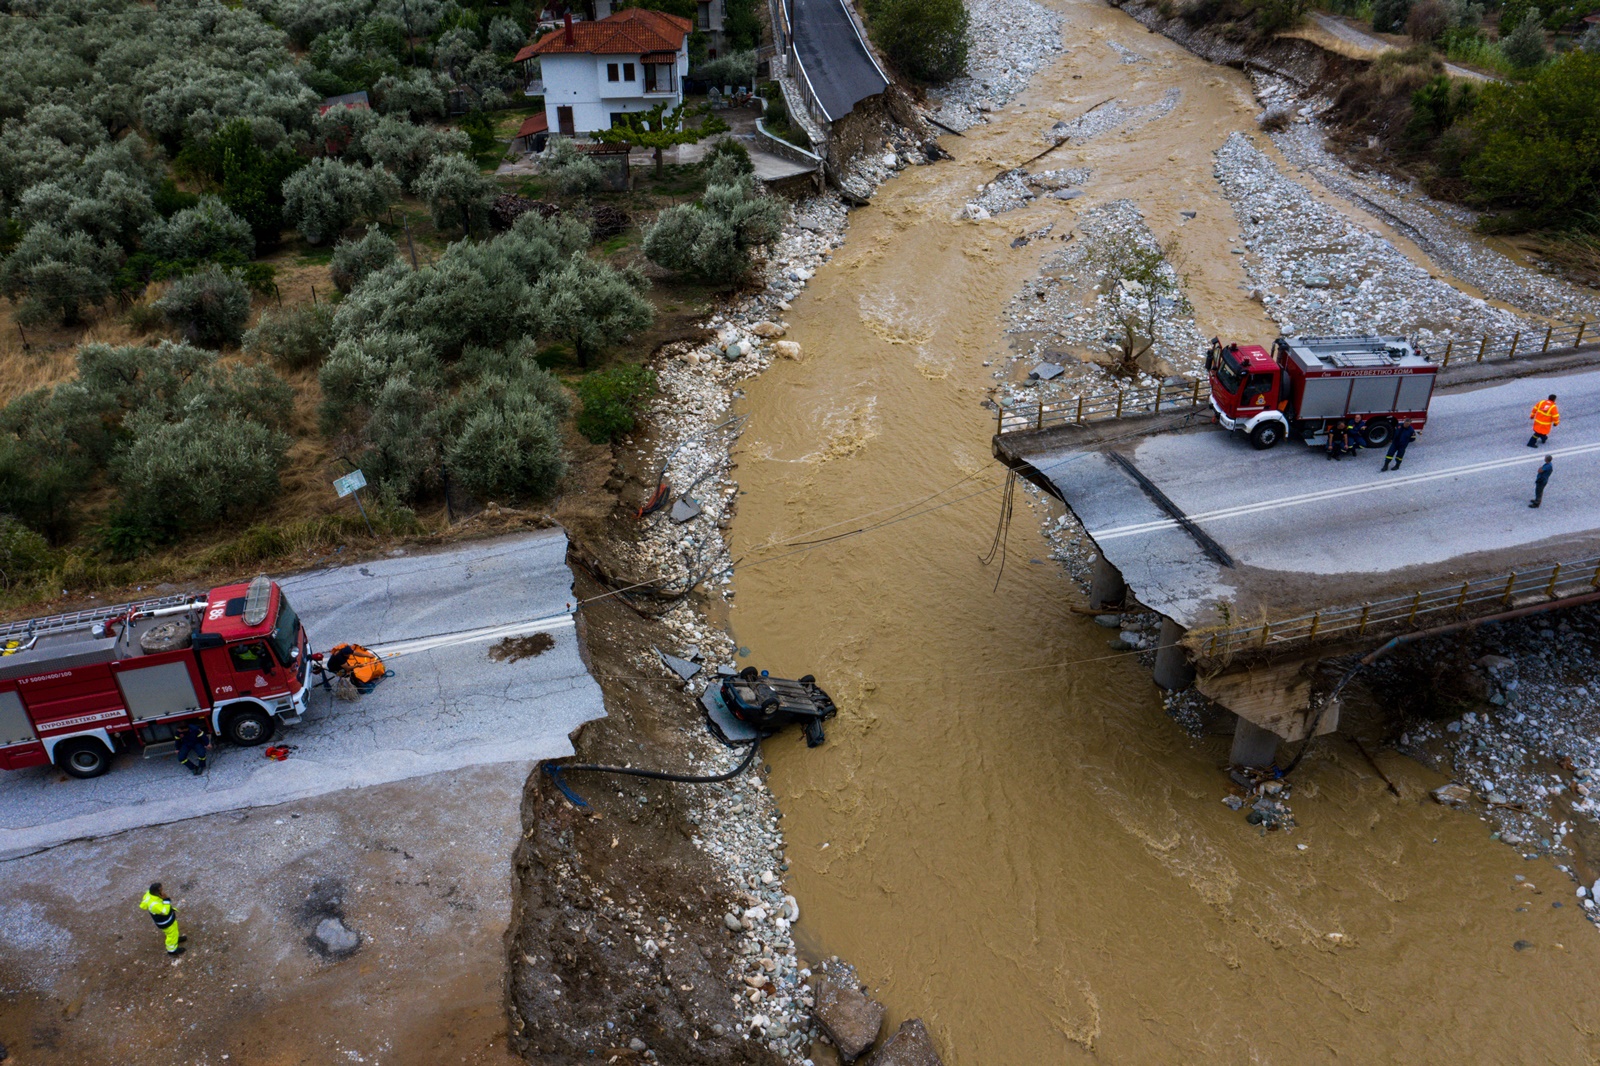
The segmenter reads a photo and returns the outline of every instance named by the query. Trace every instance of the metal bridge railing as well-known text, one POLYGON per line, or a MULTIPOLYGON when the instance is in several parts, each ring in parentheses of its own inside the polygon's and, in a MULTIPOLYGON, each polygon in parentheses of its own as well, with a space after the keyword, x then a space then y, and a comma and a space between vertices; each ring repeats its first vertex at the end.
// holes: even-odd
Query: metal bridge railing
MULTIPOLYGON (((1170 379, 1156 386, 1132 386, 1037 403, 997 406, 997 435, 1031 431, 1205 405, 1209 399, 1209 382, 1170 379)), ((1487 334, 1475 339, 1447 339, 1442 354, 1438 356, 1441 368, 1489 361, 1508 360, 1556 351, 1600 347, 1600 325, 1588 321, 1548 327, 1542 331, 1521 331, 1508 334, 1487 334)))
POLYGON ((1600 590, 1600 558, 1586 558, 1471 580, 1356 605, 1329 608, 1289 618, 1264 621, 1256 625, 1193 631, 1188 635, 1193 647, 1210 659, 1226 658, 1241 652, 1344 636, 1359 637, 1400 628, 1408 630, 1470 617, 1600 590))

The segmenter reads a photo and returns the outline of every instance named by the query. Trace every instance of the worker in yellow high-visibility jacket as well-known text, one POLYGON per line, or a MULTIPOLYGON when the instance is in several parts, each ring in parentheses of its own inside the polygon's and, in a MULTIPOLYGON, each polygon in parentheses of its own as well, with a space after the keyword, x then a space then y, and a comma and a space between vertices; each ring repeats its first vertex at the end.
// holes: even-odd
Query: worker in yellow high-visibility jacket
POLYGON ((172 956, 181 955, 186 949, 180 945, 187 938, 180 934, 176 912, 171 900, 163 895, 161 882, 151 884, 147 892, 140 901, 139 908, 148 912, 151 916, 157 928, 163 931, 166 954, 172 956))
POLYGON ((1530 416, 1533 423, 1533 432, 1528 442, 1527 447, 1536 447, 1546 442, 1552 429, 1559 424, 1560 417, 1555 394, 1550 394, 1546 400, 1540 401, 1533 407, 1530 416))

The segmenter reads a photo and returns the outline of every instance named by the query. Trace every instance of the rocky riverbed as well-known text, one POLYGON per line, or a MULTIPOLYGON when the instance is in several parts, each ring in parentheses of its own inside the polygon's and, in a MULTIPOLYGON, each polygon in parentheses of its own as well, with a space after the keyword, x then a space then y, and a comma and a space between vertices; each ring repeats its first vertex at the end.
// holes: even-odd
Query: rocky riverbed
POLYGON ((932 117, 947 128, 962 131, 987 120, 985 114, 1006 104, 1026 87, 1031 77, 1055 56, 1065 50, 1061 38, 1062 16, 1029 0, 968 0, 967 6, 970 22, 967 76, 950 81, 934 93, 932 117))

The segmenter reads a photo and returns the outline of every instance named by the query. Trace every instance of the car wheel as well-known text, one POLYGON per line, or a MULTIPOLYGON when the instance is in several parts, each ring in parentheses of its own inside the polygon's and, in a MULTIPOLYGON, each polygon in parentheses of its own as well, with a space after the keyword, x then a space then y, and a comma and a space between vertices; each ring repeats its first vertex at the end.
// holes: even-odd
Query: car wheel
POLYGON ((55 748, 55 757, 58 767, 69 776, 81 779, 98 777, 109 771, 111 763, 111 753, 100 740, 92 738, 81 738, 65 741, 55 748))
POLYGON ((275 730, 276 720, 258 708, 245 708, 228 713, 224 718, 222 725, 223 733, 230 742, 239 746, 255 746, 270 740, 275 730))
POLYGON ((1275 421, 1269 421, 1258 424, 1252 431, 1250 437, 1252 445, 1259 450, 1266 450, 1271 448, 1281 441, 1284 435, 1284 430, 1281 424, 1275 421))
POLYGON ((187 619, 179 618, 161 622, 147 630, 139 637, 140 649, 147 654, 154 654, 188 648, 192 642, 192 625, 187 619))
POLYGON ((1366 426, 1364 434, 1366 445, 1375 448, 1380 448, 1386 446, 1392 438, 1394 430, 1393 424, 1386 420, 1375 420, 1366 426))

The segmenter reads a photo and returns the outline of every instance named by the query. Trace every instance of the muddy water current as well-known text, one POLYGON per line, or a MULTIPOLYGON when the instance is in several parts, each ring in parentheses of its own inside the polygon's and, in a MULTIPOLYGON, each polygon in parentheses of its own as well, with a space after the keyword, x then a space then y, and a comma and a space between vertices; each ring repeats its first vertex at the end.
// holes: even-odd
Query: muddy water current
POLYGON ((1058 0, 1069 50, 988 125, 945 140, 956 161, 902 172, 852 217, 848 240, 787 316, 805 358, 777 364, 747 388, 734 554, 744 558, 731 623, 751 662, 791 676, 814 671, 843 707, 821 750, 788 736, 769 745, 807 949, 852 960, 898 1020, 923 1016, 952 1065, 989 1066, 1068 1062, 1586 1062, 1600 1056, 1600 936, 1581 916, 1568 879, 1492 840, 1478 817, 1432 804, 1433 775, 1391 753, 1377 756, 1403 793, 1396 800, 1345 740, 1324 738, 1296 774, 1296 831, 1264 835, 1222 804, 1227 738, 1190 741, 1165 716, 1146 667, 1108 648, 1109 632, 1070 608, 1083 597, 1046 554, 1040 501, 1017 506, 1002 574, 981 562, 996 527, 1002 474, 989 452, 994 415, 980 406, 1006 353, 1002 310, 1055 242, 1011 248, 1012 238, 1056 219, 1058 235, 1095 204, 1131 197, 1159 237, 1182 229, 1195 312, 1205 335, 1271 336, 1229 248, 1235 222, 1211 175, 1212 153, 1231 130, 1251 128, 1255 108, 1243 76, 1205 63, 1110 8, 1058 0), (1178 107, 1142 128, 1063 147, 1032 168, 1090 166, 1082 200, 1047 200, 979 224, 954 217, 979 183, 1037 153, 1043 131, 1111 97, 1144 105, 1180 88, 1178 107), (1147 59, 1125 64, 1112 40, 1147 59))

